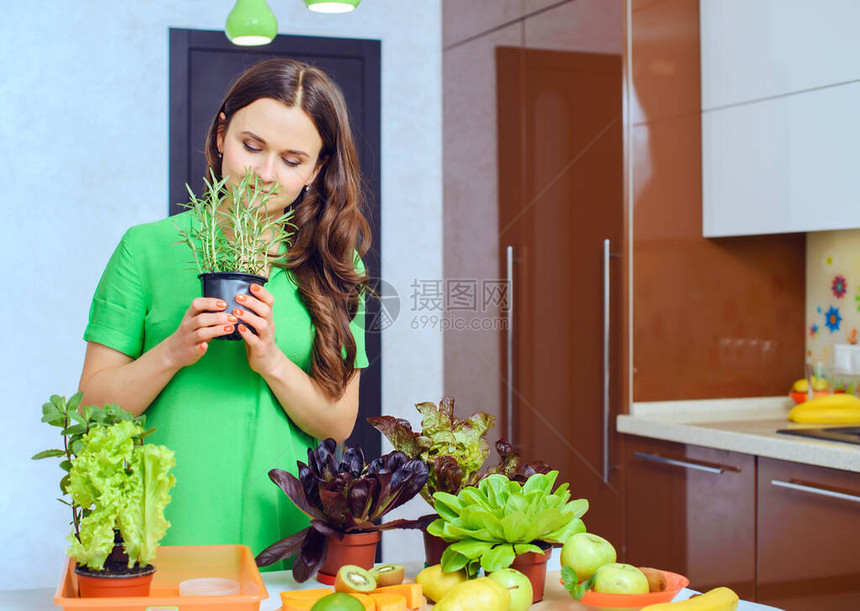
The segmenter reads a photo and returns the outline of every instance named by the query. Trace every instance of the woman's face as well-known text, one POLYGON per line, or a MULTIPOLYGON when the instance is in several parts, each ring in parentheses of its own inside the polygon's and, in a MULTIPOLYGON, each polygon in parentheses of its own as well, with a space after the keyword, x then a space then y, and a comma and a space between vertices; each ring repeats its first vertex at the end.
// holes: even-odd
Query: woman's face
POLYGON ((229 178, 231 183, 237 184, 250 167, 258 175, 267 189, 271 189, 276 182, 279 186, 278 192, 268 200, 268 212, 273 215, 279 215, 288 204, 294 201, 304 187, 311 184, 319 171, 318 159, 322 144, 319 133, 308 115, 301 108, 287 106, 281 102, 270 98, 261 98, 237 111, 233 116, 225 132, 223 128, 224 114, 221 115, 222 126, 217 135, 217 147, 222 156, 222 175, 229 178))

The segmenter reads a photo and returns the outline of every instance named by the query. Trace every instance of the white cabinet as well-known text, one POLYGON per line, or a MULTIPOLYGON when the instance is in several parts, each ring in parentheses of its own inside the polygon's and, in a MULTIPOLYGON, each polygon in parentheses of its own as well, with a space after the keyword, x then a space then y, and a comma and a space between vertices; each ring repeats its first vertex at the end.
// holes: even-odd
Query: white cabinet
POLYGON ((708 237, 829 230, 860 227, 860 100, 860 38, 850 32, 860 21, 860 1, 851 0, 700 0, 702 107, 703 234, 708 237))
POLYGON ((702 95, 702 109, 706 110, 853 81, 860 78, 860 37, 856 34, 860 21, 860 2, 854 0, 700 0, 700 35, 702 95))

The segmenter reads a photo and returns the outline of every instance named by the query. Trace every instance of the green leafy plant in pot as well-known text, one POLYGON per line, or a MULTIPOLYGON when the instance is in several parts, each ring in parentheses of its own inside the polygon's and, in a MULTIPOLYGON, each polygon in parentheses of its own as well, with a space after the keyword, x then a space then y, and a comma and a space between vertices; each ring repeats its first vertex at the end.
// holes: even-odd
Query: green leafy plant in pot
POLYGON ((332 585, 340 565, 354 564, 369 570, 373 565, 376 549, 380 536, 379 531, 402 527, 408 520, 394 520, 379 525, 379 518, 414 497, 425 484, 428 476, 427 466, 419 460, 409 459, 403 452, 393 451, 367 463, 360 446, 347 448, 338 459, 336 442, 331 438, 320 442, 317 448, 308 450, 308 464, 298 462, 298 478, 286 471, 279 469, 269 470, 269 476, 310 520, 310 526, 266 548, 256 558, 257 566, 264 567, 294 555, 292 573, 297 582, 303 582, 316 573, 319 581, 332 585), (351 539, 364 549, 365 555, 344 562, 341 554, 351 539))
MULTIPOLYGON (((454 416, 454 397, 446 396, 437 404, 430 402, 418 403, 415 407, 421 415, 421 431, 413 431, 411 425, 407 420, 386 416, 371 417, 366 420, 388 439, 394 449, 404 452, 409 458, 420 460, 427 465, 429 474, 426 485, 421 490, 421 496, 433 507, 433 496, 437 491, 456 495, 465 487, 475 485, 482 476, 480 471, 489 453, 489 444, 486 439, 486 434, 494 425, 494 416, 478 411, 465 420, 454 416)), ((422 529, 425 533, 425 551, 428 565, 437 564, 446 543, 434 538, 426 532, 427 525, 440 516, 433 512, 414 521, 408 526, 422 529)))
MULTIPOLYGON (((227 312, 239 307, 235 300, 236 294, 249 294, 249 286, 254 283, 264 285, 268 280, 268 271, 271 263, 284 257, 295 227, 291 222, 293 211, 291 207, 275 218, 268 215, 267 206, 278 185, 267 187, 249 167, 238 184, 232 184, 227 177, 217 181, 213 172, 210 180, 204 180, 206 186, 204 197, 198 198, 187 184, 190 201, 182 205, 192 212, 188 226, 182 227, 175 221, 181 239, 192 251, 202 285, 202 296, 221 299, 228 304, 227 312)), ((237 329, 230 334, 222 335, 219 339, 242 340, 237 329)))
POLYGON ((523 484, 498 473, 487 476, 474 487, 466 487, 456 495, 440 492, 434 493, 435 507, 440 517, 428 526, 428 532, 451 543, 441 557, 442 571, 449 572, 464 569, 470 577, 476 576, 480 568, 489 573, 511 566, 525 572, 516 562, 519 556, 526 556, 530 560, 536 560, 537 576, 529 575, 533 587, 535 603, 543 598, 546 564, 552 548, 560 546, 573 534, 586 531, 582 518, 588 508, 588 501, 584 499, 571 500, 567 482, 552 491, 558 472, 552 471, 548 473, 534 473, 523 484))
POLYGON ((144 417, 135 417, 115 404, 101 408, 81 405, 82 392, 68 399, 54 395, 44 404, 42 421, 62 429, 63 448, 46 450, 34 455, 34 459, 53 457, 63 458, 60 465, 64 473, 59 489, 71 500, 58 499, 71 507, 73 530, 68 537, 72 547, 67 551, 74 560, 81 596, 144 596, 148 594, 158 543, 170 526, 163 513, 170 499, 169 491, 176 481, 169 471, 175 463, 173 452, 164 446, 145 444, 144 417))

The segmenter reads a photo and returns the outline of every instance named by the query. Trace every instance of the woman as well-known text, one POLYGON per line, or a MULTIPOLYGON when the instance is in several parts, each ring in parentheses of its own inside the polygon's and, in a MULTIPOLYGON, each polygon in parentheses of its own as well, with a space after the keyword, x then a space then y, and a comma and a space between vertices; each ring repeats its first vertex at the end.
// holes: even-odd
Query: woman
POLYGON ((88 344, 80 384, 86 404, 116 403, 135 414, 147 414, 147 427, 156 429, 147 441, 166 445, 176 452, 176 486, 166 513, 171 525, 162 545, 247 544, 254 553, 306 526, 306 519, 266 475, 275 466, 296 473, 296 460, 307 460, 307 450, 321 438, 347 439, 354 425, 358 407, 359 369, 367 366, 362 327, 365 275, 360 259, 369 247, 369 227, 359 208, 360 178, 343 94, 323 72, 299 62, 275 58, 256 65, 240 76, 217 111, 207 135, 206 157, 215 174, 237 183, 250 167, 268 188, 279 187, 270 199, 270 214, 278 215, 293 204, 296 229, 285 265, 272 267, 266 286, 253 285, 249 294, 236 297, 242 307, 228 313, 225 302, 200 297, 200 283, 189 263, 191 252, 179 242, 176 226, 191 223, 190 213, 129 229, 114 253, 96 290, 85 335, 88 344), (210 341, 234 330, 238 329, 244 342, 210 341))

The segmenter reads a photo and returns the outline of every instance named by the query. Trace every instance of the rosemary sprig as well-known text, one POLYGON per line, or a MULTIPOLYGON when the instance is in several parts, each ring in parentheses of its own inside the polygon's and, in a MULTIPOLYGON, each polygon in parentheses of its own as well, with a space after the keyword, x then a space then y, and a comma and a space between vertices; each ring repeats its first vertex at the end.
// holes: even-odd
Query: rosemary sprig
POLYGON ((217 181, 214 172, 210 172, 211 180, 204 180, 206 186, 204 197, 198 198, 193 192, 190 186, 186 185, 190 196, 189 202, 182 205, 193 212, 198 226, 184 229, 176 225, 183 242, 191 249, 199 273, 228 272, 238 272, 267 276, 271 257, 270 253, 285 242, 288 248, 296 226, 291 223, 293 209, 273 218, 267 215, 267 204, 272 194, 278 190, 278 184, 267 190, 258 176, 248 167, 243 178, 235 185, 229 184, 227 177, 217 181))

